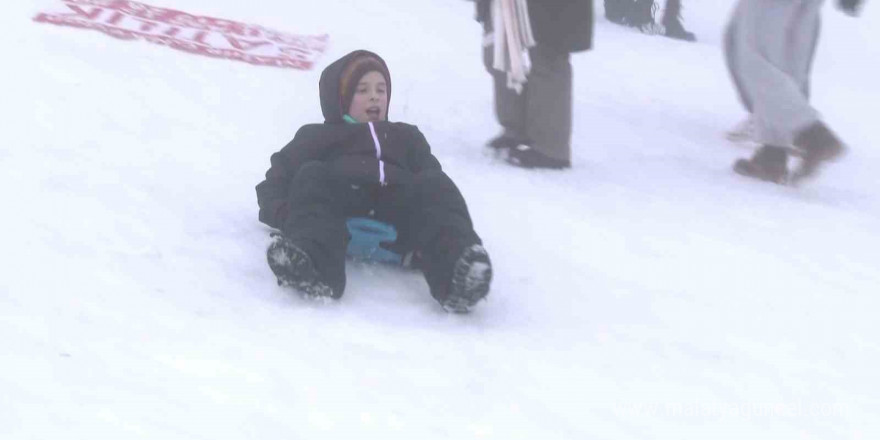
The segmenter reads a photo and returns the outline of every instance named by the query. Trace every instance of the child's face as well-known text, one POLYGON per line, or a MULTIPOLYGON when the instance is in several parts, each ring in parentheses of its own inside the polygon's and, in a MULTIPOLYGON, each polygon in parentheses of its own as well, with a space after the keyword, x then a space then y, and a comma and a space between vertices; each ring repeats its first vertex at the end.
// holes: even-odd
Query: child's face
POLYGON ((387 92, 387 84, 382 74, 376 71, 371 71, 364 75, 356 86, 348 114, 360 123, 383 121, 386 119, 388 99, 387 92))

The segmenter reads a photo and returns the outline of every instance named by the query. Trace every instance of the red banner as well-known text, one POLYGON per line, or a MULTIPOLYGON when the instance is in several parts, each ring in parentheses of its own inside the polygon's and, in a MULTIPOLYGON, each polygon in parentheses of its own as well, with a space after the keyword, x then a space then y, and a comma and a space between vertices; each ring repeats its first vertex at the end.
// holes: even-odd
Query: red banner
POLYGON ((43 23, 97 30, 114 37, 127 40, 140 39, 196 54, 242 61, 253 64, 302 69, 309 69, 327 47, 329 35, 313 36, 303 36, 282 33, 259 26, 222 19, 192 15, 184 12, 152 6, 128 0, 62 0, 57 11, 44 12, 34 17, 34 21, 43 23))

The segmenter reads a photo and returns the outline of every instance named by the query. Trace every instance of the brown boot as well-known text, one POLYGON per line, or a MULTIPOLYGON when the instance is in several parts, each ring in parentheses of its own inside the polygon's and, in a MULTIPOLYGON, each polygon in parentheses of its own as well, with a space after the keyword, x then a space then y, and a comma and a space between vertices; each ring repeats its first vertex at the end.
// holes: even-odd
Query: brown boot
POLYGON ((779 184, 784 184, 788 176, 787 163, 788 156, 785 148, 776 146, 764 145, 756 152, 751 159, 740 159, 735 163, 733 168, 735 172, 741 175, 779 184))
POLYGON ((797 183, 808 178, 815 177, 821 165, 825 162, 837 159, 844 153, 845 147, 837 136, 821 121, 817 121, 801 131, 796 135, 794 143, 797 148, 803 151, 803 159, 800 166, 792 174, 792 183, 797 183))

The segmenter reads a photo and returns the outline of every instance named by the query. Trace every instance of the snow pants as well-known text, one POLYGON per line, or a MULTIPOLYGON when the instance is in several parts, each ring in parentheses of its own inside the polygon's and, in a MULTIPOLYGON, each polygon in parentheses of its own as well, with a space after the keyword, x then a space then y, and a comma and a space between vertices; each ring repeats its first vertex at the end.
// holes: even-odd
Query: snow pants
POLYGON ((464 198, 452 180, 442 170, 429 170, 416 174, 410 183, 381 186, 377 183, 357 185, 334 180, 327 166, 320 162, 311 162, 302 167, 292 180, 288 199, 290 213, 282 228, 282 233, 308 253, 320 275, 336 285, 345 286, 345 259, 349 235, 345 220, 351 217, 369 217, 393 225, 398 231, 398 240, 394 245, 398 251, 416 251, 420 256, 418 266, 424 273, 432 294, 438 300, 445 297, 452 274, 452 266, 463 249, 481 241, 474 230, 464 198))
POLYGON ((681 0, 666 0, 664 8, 664 13, 662 21, 663 23, 667 23, 671 21, 679 19, 681 12, 681 0))
POLYGON ((493 49, 492 45, 484 47, 484 64, 489 73, 493 76, 496 116, 506 135, 528 145, 550 158, 567 161, 571 161, 572 105, 572 69, 569 52, 562 52, 540 45, 529 50, 532 66, 522 93, 507 88, 507 73, 493 69, 493 49))
POLYGON ((797 132, 818 120, 820 115, 809 103, 810 73, 820 31, 820 13, 824 0, 739 0, 725 31, 725 58, 737 92, 742 103, 751 114, 756 126, 758 141, 765 145, 787 146, 792 144, 797 132))

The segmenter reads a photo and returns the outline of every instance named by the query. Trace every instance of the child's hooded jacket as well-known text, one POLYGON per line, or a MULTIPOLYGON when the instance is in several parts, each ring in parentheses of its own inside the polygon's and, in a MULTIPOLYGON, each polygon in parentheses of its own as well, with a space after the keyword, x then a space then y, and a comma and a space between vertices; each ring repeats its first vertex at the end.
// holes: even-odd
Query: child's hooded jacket
POLYGON ((307 163, 318 161, 327 165, 333 178, 342 183, 359 184, 404 185, 411 181, 413 174, 429 169, 441 169, 440 163, 432 154, 428 143, 416 126, 385 121, 366 123, 349 123, 345 121, 340 88, 340 78, 346 65, 358 56, 369 55, 385 63, 379 56, 367 51, 355 51, 334 62, 323 71, 319 85, 321 106, 325 120, 324 124, 309 124, 300 128, 292 141, 281 150, 271 156, 271 167, 266 173, 266 179, 256 186, 259 208, 259 221, 280 230, 289 212, 288 192, 296 174, 307 163))

